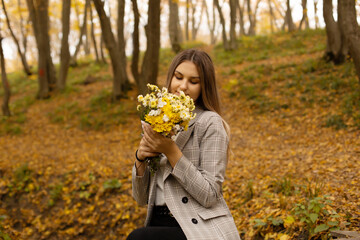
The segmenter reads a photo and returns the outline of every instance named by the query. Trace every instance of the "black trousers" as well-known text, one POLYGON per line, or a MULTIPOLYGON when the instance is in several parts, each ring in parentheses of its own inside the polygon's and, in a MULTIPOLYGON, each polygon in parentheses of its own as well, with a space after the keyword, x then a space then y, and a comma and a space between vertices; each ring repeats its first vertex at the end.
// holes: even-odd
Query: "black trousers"
POLYGON ((170 216, 158 216, 154 214, 150 222, 150 226, 136 229, 132 232, 130 234, 127 238, 127 240, 186 240, 186 237, 175 218, 170 216))

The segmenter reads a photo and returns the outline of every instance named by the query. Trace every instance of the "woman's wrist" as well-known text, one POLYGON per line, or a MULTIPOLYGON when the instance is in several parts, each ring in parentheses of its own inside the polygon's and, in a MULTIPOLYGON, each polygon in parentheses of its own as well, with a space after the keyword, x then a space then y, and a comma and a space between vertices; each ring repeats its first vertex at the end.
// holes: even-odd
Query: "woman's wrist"
POLYGON ((145 162, 145 159, 140 159, 138 156, 138 148, 135 153, 136 160, 141 163, 145 162))
POLYGON ((165 154, 168 160, 172 167, 174 167, 178 161, 182 156, 182 152, 181 151, 176 144, 177 143, 173 143, 168 149, 168 150, 165 154))

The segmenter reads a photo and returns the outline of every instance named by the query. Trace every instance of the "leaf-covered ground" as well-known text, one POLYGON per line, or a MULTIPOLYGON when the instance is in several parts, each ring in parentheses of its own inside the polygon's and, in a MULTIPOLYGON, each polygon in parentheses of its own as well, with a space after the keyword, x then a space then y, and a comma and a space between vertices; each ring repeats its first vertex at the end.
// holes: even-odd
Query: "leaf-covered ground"
MULTIPOLYGON (((310 31, 291 34, 279 34, 266 37, 244 38, 239 41, 239 50, 231 53, 224 52, 220 46, 212 47, 204 46, 214 59, 221 88, 225 119, 231 126, 231 154, 224 186, 224 195, 243 239, 326 239, 331 228, 360 231, 360 129, 360 87, 351 62, 336 66, 321 59, 325 48, 326 39, 323 31, 310 31)), ((0 238, 23 239, 122 239, 135 228, 142 226, 146 211, 144 207, 139 207, 131 196, 131 169, 140 135, 139 121, 136 112, 136 90, 130 90, 128 99, 123 99, 118 103, 111 102, 111 73, 106 65, 97 65, 91 62, 83 62, 70 71, 69 86, 65 92, 56 94, 51 99, 39 101, 34 99, 36 92, 36 78, 26 79, 19 73, 10 75, 14 94, 11 107, 14 114, 11 118, 0 118, 0 238)), ((173 54, 168 50, 162 50, 159 81, 163 83, 167 66, 173 54)))

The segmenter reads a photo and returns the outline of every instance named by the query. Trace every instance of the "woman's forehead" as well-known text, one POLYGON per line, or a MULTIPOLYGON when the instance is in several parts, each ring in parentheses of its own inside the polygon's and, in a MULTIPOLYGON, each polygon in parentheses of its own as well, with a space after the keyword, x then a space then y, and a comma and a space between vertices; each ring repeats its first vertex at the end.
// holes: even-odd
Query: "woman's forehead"
POLYGON ((183 61, 185 62, 180 63, 175 70, 177 72, 179 72, 184 75, 188 75, 197 76, 199 75, 197 67, 193 62, 187 61, 183 61))

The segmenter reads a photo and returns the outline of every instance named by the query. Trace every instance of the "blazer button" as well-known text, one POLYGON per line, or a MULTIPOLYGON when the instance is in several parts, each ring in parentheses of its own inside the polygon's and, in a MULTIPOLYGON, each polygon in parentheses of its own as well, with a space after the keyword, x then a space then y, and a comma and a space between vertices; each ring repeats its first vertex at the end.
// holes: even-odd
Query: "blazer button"
POLYGON ((187 197, 183 197, 182 200, 182 201, 185 205, 188 201, 188 198, 187 197))
POLYGON ((197 224, 198 223, 197 219, 194 218, 191 220, 193 224, 197 224))

